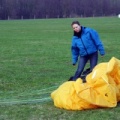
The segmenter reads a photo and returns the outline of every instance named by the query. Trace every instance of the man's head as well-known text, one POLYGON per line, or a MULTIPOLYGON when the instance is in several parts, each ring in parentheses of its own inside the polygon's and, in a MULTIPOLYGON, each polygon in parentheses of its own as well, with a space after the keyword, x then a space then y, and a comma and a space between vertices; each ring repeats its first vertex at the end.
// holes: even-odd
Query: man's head
POLYGON ((73 21, 71 25, 74 31, 77 32, 77 33, 81 31, 81 27, 79 22, 77 21, 73 21))

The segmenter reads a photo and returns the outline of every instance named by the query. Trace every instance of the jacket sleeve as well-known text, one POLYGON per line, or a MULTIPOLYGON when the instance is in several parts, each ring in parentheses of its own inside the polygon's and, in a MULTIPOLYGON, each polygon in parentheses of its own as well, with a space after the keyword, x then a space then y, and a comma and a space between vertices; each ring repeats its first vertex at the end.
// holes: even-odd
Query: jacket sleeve
POLYGON ((72 39, 71 51, 72 55, 72 64, 76 64, 76 63, 78 60, 79 53, 79 49, 77 47, 75 43, 75 41, 76 40, 72 39))
POLYGON ((105 54, 105 50, 102 42, 99 37, 98 33, 94 30, 91 31, 91 36, 93 41, 100 53, 100 55, 104 55, 105 54))

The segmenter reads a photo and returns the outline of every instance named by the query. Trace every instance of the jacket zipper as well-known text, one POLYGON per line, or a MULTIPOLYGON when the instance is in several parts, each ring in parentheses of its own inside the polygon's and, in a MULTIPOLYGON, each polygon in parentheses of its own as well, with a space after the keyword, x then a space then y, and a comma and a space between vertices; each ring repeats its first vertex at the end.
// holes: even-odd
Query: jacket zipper
POLYGON ((81 41, 87 54, 88 55, 89 55, 86 48, 82 39, 81 37, 81 41))

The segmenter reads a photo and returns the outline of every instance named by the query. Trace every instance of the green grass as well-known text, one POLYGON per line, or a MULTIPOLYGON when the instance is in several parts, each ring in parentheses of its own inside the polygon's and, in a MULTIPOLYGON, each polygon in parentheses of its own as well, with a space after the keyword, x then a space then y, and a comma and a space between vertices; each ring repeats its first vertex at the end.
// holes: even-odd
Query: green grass
MULTIPOLYGON (((20 20, 0 21, 0 83, 0 120, 67 120, 103 120, 119 120, 120 118, 119 114, 120 108, 119 104, 114 108, 104 108, 91 110, 75 111, 69 111, 62 109, 56 108, 53 104, 53 102, 50 98, 50 93, 69 78, 75 72, 76 68, 71 65, 71 55, 70 48, 71 42, 72 30, 70 25, 72 21, 77 19, 70 18, 72 19, 52 19, 30 20, 20 20)), ((110 60, 113 56, 119 59, 120 50, 119 46, 120 32, 120 19, 113 17, 106 17, 104 18, 77 18, 82 25, 96 29, 99 33, 105 47, 106 54, 103 58, 99 57, 99 62, 106 62, 110 60)))

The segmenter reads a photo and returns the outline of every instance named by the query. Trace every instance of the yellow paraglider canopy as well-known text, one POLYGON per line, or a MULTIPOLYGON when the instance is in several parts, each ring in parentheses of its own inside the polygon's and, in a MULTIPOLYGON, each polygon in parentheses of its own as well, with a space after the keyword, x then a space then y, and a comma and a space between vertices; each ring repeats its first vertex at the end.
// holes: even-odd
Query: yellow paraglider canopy
POLYGON ((78 110, 89 109, 93 109, 101 107, 115 107, 120 100, 120 60, 114 57, 112 57, 109 62, 103 63, 98 64, 89 75, 87 75, 86 79, 86 83, 83 83, 81 78, 80 80, 80 78, 75 81, 68 81, 59 86, 59 88, 52 92, 51 95, 52 98, 56 107, 63 108, 69 110, 78 110))

